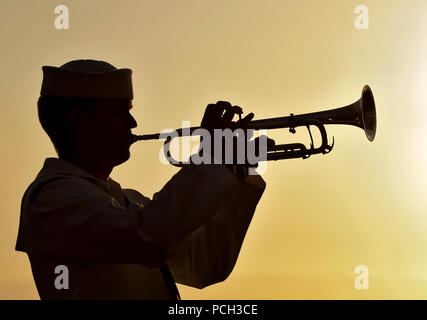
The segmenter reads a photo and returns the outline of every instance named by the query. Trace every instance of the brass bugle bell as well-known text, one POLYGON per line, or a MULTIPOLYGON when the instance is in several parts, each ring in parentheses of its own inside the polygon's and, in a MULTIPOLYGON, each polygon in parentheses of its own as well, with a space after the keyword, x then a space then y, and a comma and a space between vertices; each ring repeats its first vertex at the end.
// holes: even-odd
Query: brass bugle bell
MULTIPOLYGON (((368 140, 373 142, 376 132, 376 109, 373 94, 369 86, 364 85, 360 99, 349 105, 335 109, 298 115, 292 114, 289 116, 249 121, 246 128, 255 130, 289 128, 290 133, 295 133, 295 128, 305 126, 308 130, 310 135, 311 143, 309 149, 302 143, 279 144, 267 149, 267 160, 275 160, 295 158, 301 158, 306 159, 311 155, 320 153, 324 154, 328 153, 332 150, 333 146, 328 144, 327 134, 324 125, 342 124, 355 126, 363 129, 368 140), (323 143, 318 147, 314 147, 310 126, 315 126, 319 129, 323 143)), ((160 139, 160 132, 155 134, 139 135, 133 135, 133 142, 144 140, 160 139)), ((186 134, 183 133, 183 129, 176 130, 179 136, 191 135, 193 131, 202 127, 191 127, 186 129, 186 134)))

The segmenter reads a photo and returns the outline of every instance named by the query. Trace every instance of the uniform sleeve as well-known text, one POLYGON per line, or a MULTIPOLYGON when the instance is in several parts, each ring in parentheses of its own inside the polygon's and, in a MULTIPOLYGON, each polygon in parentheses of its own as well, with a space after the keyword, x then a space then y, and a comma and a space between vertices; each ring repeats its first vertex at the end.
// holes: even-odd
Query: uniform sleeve
POLYGON ((100 191, 92 182, 74 177, 55 180, 41 187, 39 191, 29 195, 24 206, 24 241, 28 253, 98 263, 139 263, 153 267, 161 266, 172 253, 176 243, 180 243, 184 238, 204 224, 213 216, 229 193, 236 188, 239 182, 225 167, 218 165, 184 167, 149 201, 142 206, 132 203, 126 208, 121 207, 106 193, 100 191))
POLYGON ((202 288, 215 283, 220 282, 226 279, 234 268, 245 236, 258 203, 266 186, 264 180, 259 176, 248 176, 245 180, 241 181, 218 209, 215 215, 211 217, 208 223, 198 229, 181 242, 181 250, 176 254, 169 258, 167 262, 176 282, 198 288, 202 288))

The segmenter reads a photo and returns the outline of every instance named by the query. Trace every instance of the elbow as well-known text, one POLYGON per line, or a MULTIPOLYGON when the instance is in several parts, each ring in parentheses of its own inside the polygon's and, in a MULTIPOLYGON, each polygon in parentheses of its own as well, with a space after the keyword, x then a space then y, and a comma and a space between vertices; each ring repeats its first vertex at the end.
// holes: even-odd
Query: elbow
POLYGON ((198 278, 195 282, 193 286, 194 287, 198 289, 203 289, 214 284, 220 283, 224 281, 228 278, 231 273, 232 270, 226 270, 228 271, 220 272, 213 272, 206 274, 202 277, 198 278))
POLYGON ((198 289, 203 289, 214 284, 220 283, 224 281, 228 278, 229 274, 221 277, 204 279, 203 281, 198 282, 196 286, 194 286, 198 289))
MULTIPOLYGON (((227 272, 221 273, 217 272, 213 272, 210 269, 210 272, 203 272, 205 273, 200 272, 182 273, 172 272, 176 282, 186 286, 192 287, 198 289, 203 289, 214 284, 222 282, 227 279, 231 272, 227 272)), ((173 267, 172 270, 173 272, 173 267)))

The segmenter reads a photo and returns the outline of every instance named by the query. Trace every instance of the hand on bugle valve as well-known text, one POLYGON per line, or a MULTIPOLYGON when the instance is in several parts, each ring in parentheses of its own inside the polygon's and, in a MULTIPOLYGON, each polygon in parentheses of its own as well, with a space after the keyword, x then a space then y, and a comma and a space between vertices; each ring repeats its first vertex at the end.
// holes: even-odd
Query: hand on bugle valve
POLYGON ((258 156, 260 151, 260 140, 267 142, 267 147, 271 147, 275 145, 275 141, 267 137, 258 137, 254 140, 250 141, 253 135, 253 129, 248 129, 247 126, 254 117, 254 113, 250 113, 243 118, 241 116, 243 112, 242 108, 238 106, 233 106, 227 101, 219 101, 215 104, 210 104, 206 107, 204 115, 201 123, 201 127, 209 131, 211 138, 210 152, 213 159, 220 159, 221 163, 225 164, 231 171, 241 177, 247 176, 249 167, 256 168, 259 164, 255 161, 249 161, 258 156), (227 129, 234 130, 241 129, 240 135, 235 134, 231 140, 227 139, 223 136, 220 142, 215 136, 215 130, 225 130, 227 129), (248 157, 248 149, 253 149, 255 152, 255 157, 248 157), (240 115, 238 121, 232 121, 236 114, 240 115), (243 142, 244 146, 239 148, 239 139, 243 142), (232 163, 228 161, 231 155, 232 163), (230 147, 227 143, 232 144, 230 147))

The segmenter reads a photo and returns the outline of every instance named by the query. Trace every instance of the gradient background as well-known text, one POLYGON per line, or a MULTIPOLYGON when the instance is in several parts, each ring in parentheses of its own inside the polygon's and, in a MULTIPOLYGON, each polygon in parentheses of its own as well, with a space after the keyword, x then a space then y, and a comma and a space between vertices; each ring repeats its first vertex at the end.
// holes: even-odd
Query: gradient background
MULTIPOLYGON (((330 126, 327 133, 336 140, 335 149, 329 155, 270 163, 264 176, 267 186, 247 235, 234 271, 226 281, 201 290, 180 286, 183 299, 364 299, 427 298, 427 245, 426 224, 427 150, 425 135, 426 120, 427 32, 427 2, 422 0, 344 0, 306 0, 302 1, 268 0, 93 1, 42 1, 2 0, 0 4, 0 31, 1 157, 0 292, 0 299, 39 299, 26 254, 14 252, 21 196, 48 156, 55 156, 54 150, 37 120, 36 105, 42 78, 41 65, 59 66, 72 59, 87 58, 106 60, 118 67, 128 67, 134 70, 134 116, 140 126, 134 131, 139 134, 180 127, 182 119, 198 126, 207 103, 226 100, 243 107, 246 112, 254 112, 257 119, 324 110, 346 105, 358 100, 363 84, 371 85, 377 105, 378 128, 375 142, 369 143, 361 129, 348 126, 330 126), (69 6, 70 30, 55 30, 55 7, 60 4, 69 6), (354 8, 360 4, 368 5, 370 17, 368 30, 356 30, 354 8), (354 285, 356 265, 366 265, 369 269, 369 290, 356 290, 354 285)), ((152 141, 133 145, 131 160, 113 171, 112 177, 124 187, 134 188, 151 197, 178 169, 160 164, 158 157, 160 142, 152 141)), ((301 128, 294 137, 288 133, 274 134, 290 142, 306 136, 301 128)))

